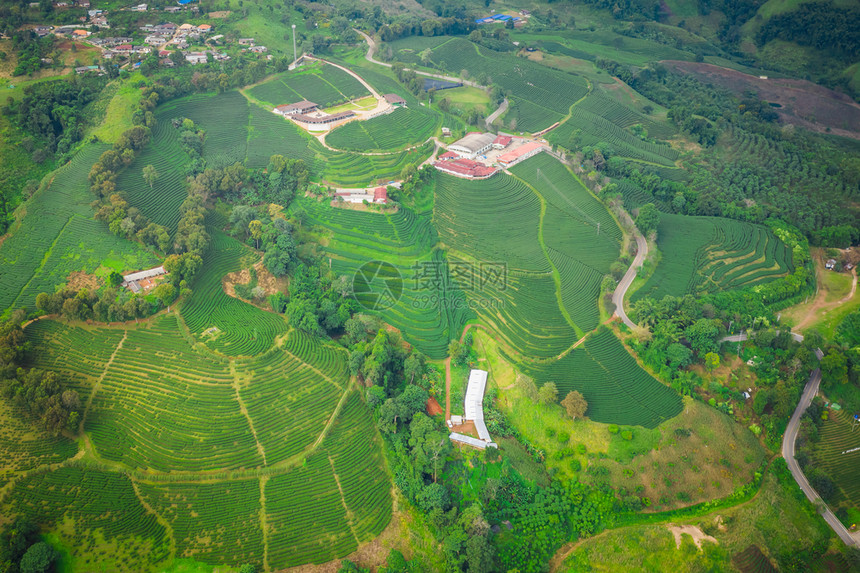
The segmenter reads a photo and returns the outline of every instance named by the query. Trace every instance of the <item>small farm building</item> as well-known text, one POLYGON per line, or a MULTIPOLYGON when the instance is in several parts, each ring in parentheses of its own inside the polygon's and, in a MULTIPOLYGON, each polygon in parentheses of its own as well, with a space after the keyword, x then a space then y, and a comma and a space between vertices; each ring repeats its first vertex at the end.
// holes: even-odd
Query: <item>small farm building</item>
POLYGON ((163 266, 153 268, 123 276, 122 286, 127 288, 134 293, 139 293, 142 289, 142 283, 145 288, 151 287, 153 278, 166 274, 166 271, 163 266))
POLYGON ((442 127, 442 133, 443 137, 449 137, 451 136, 451 132, 450 128, 446 127, 442 127))
POLYGON ((384 94, 383 96, 386 101, 392 105, 396 107, 406 107, 406 100, 400 96, 395 94, 384 94))
POLYGON ((318 107, 318 105, 307 100, 304 100, 293 104, 282 105, 275 108, 275 112, 285 116, 289 115, 306 114, 315 111, 318 107))
POLYGON ((465 397, 465 413, 464 420, 473 421, 479 437, 478 439, 456 433, 450 434, 450 439, 482 449, 488 446, 498 447, 493 441, 484 422, 482 403, 487 381, 488 371, 476 370, 471 370, 465 397))
POLYGON ((461 139, 450 145, 448 149, 457 153, 462 157, 473 159, 477 156, 491 149, 495 138, 492 134, 476 132, 471 132, 461 139))
POLYGON ((377 204, 387 204, 388 201, 387 190, 385 187, 381 186, 374 189, 374 197, 373 202, 377 204))
POLYGON ((353 117, 356 115, 353 111, 344 111, 339 113, 325 115, 317 117, 303 114, 289 114, 289 117, 295 121, 311 125, 320 125, 332 123, 353 117))
POLYGON ((825 266, 826 269, 831 270, 835 267, 836 263, 836 259, 830 259, 826 261, 825 266))
POLYGON ((463 158, 444 161, 438 161, 433 164, 437 170, 462 178, 473 179, 485 179, 490 177, 496 173, 497 169, 485 165, 479 162, 463 158))
POLYGON ((510 145, 512 138, 511 136, 500 135, 495 138, 492 145, 494 149, 503 149, 510 145))

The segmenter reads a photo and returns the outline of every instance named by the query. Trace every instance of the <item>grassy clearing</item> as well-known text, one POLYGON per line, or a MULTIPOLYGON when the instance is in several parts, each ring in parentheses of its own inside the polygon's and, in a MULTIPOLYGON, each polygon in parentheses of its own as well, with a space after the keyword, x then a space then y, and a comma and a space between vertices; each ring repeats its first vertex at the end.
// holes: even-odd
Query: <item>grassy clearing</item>
POLYGON ((141 91, 136 84, 143 76, 137 72, 130 78, 122 82, 120 87, 107 105, 104 117, 100 125, 93 130, 92 134, 100 141, 113 144, 123 132, 132 127, 130 110, 136 109, 141 97, 141 91))
POLYGON ((377 100, 372 96, 367 96, 335 107, 327 108, 323 111, 330 114, 351 110, 367 110, 372 109, 377 105, 377 100))
POLYGON ((679 550, 665 525, 643 525, 612 530, 580 543, 567 556, 559 570, 564 572, 593 571, 631 572, 643 570, 693 572, 708 566, 712 570, 732 570, 731 558, 747 549, 751 545, 757 545, 767 557, 773 560, 779 557, 789 560, 796 554, 828 539, 832 533, 788 475, 778 478, 770 471, 764 478, 760 492, 749 502, 693 519, 672 520, 674 524, 698 526, 704 533, 717 539, 719 547, 712 547, 703 553, 696 549, 688 537, 679 550))
POLYGON ((447 98, 451 103, 465 111, 475 108, 487 113, 491 111, 492 106, 488 94, 482 89, 467 86, 450 89, 437 93, 436 100, 447 98))

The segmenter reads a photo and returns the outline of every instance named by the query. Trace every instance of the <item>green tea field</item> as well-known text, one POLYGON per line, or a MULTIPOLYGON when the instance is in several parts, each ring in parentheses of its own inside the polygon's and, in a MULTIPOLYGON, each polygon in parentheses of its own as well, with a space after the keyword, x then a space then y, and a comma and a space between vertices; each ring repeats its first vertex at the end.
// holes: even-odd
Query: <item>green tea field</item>
POLYGON ((35 297, 41 292, 53 292, 57 286, 67 281, 70 272, 77 271, 92 273, 103 266, 117 271, 131 271, 152 266, 158 259, 138 245, 124 240, 112 234, 105 223, 93 219, 94 213, 90 205, 93 199, 87 178, 90 168, 107 146, 90 144, 79 152, 72 161, 48 176, 42 187, 27 205, 19 224, 12 235, 0 245, 0 263, 3 267, 0 277, 0 309, 34 307, 35 297))
POLYGON ((0 437, 0 444, 14 463, 1 484, 4 510, 28 515, 56 533, 69 549, 75 565, 85 569, 106 564, 114 571, 156 570, 176 558, 191 558, 215 565, 247 562, 274 569, 309 563, 321 563, 344 556, 382 532, 391 517, 390 485, 374 427, 357 391, 350 386, 344 350, 294 331, 279 340, 278 346, 251 359, 229 360, 193 349, 181 332, 181 317, 170 314, 135 327, 117 328, 71 326, 49 320, 36 321, 25 330, 33 346, 34 365, 67 374, 87 405, 83 424, 86 435, 76 465, 69 461, 78 448, 72 443, 55 438, 32 450, 30 433, 11 425, 0 437), (73 530, 64 526, 72 522, 81 524, 73 530))
POLYGON ((659 299, 666 295, 679 296, 689 293, 700 295, 765 283, 786 275, 794 271, 791 252, 768 228, 729 219, 662 214, 657 236, 657 244, 663 255, 663 259, 651 278, 633 296, 633 300, 649 297, 659 299))

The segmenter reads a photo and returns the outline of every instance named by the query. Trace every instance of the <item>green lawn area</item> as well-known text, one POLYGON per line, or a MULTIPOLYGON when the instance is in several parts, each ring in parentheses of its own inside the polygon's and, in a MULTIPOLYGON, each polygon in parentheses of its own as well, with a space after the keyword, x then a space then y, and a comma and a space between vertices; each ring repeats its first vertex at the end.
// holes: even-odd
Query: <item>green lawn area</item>
POLYGON ((103 119, 100 125, 91 132, 101 141, 108 143, 114 143, 123 132, 133 127, 131 111, 136 109, 141 98, 141 90, 137 86, 138 82, 143 79, 143 75, 138 72, 124 80, 119 80, 122 84, 107 104, 103 119))
POLYGON ((448 89, 437 93, 435 101, 446 98, 454 105, 466 111, 476 108, 481 109, 487 112, 491 111, 492 106, 488 94, 483 90, 468 86, 464 86, 458 88, 448 89))
POLYGON ((340 105, 325 109, 324 111, 331 114, 349 110, 366 110, 371 109, 376 105, 377 101, 373 96, 366 96, 366 97, 351 101, 340 105))

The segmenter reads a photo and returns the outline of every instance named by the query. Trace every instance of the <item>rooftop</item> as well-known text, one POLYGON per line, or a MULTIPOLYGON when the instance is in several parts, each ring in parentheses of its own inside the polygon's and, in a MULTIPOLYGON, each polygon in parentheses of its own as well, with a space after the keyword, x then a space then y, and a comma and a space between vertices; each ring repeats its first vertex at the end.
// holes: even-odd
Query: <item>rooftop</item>
POLYGON ((492 144, 495 138, 494 134, 475 132, 471 132, 461 139, 452 144, 451 146, 457 146, 468 150, 473 153, 476 153, 480 150, 492 144))

